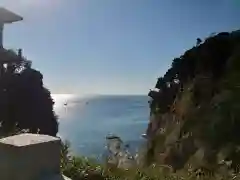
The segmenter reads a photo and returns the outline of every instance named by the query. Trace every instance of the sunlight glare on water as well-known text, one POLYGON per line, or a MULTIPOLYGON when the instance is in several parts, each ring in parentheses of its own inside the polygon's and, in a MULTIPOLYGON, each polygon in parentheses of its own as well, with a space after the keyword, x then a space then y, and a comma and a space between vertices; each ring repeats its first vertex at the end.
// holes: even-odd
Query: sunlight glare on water
POLYGON ((141 134, 144 133, 147 126, 148 120, 149 110, 147 101, 149 97, 143 96, 117 96, 111 95, 103 96, 83 96, 64 94, 53 94, 52 96, 55 102, 54 108, 55 112, 58 116, 59 126, 59 136, 61 136, 63 140, 69 140, 71 145, 71 149, 74 153, 88 156, 90 157, 101 156, 105 151, 106 136, 109 134, 113 134, 121 137, 124 142, 130 144, 133 150, 144 141, 141 137, 141 134))
POLYGON ((74 99, 75 95, 71 94, 53 94, 51 95, 55 103, 54 105, 54 109, 57 115, 59 115, 60 112, 64 110, 65 107, 64 104, 68 104, 68 102, 72 99, 74 99))

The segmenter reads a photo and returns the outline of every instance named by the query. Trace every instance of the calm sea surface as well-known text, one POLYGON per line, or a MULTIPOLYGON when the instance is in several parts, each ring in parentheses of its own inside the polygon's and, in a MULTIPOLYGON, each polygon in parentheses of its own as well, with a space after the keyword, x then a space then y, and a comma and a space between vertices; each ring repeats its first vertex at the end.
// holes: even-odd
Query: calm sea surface
POLYGON ((148 97, 144 96, 109 96, 81 97, 70 95, 53 95, 55 102, 55 111, 59 118, 60 125, 59 134, 62 138, 70 141, 72 150, 74 154, 82 155, 90 157, 100 158, 105 152, 105 144, 106 142, 105 137, 110 133, 120 136, 124 142, 130 144, 130 147, 135 148, 139 147, 144 141, 141 136, 145 131, 147 127, 149 115, 148 97))

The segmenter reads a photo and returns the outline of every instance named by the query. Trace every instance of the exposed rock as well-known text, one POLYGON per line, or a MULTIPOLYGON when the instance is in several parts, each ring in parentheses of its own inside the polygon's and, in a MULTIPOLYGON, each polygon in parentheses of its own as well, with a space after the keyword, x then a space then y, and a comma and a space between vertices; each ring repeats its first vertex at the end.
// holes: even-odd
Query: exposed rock
POLYGON ((129 145, 125 146, 121 139, 121 138, 115 135, 111 135, 106 137, 107 141, 107 146, 109 153, 108 160, 107 160, 109 164, 111 164, 119 168, 128 169, 131 167, 132 167, 137 164, 136 156, 132 155, 128 150, 129 145))
POLYGON ((239 94, 240 90, 240 35, 239 30, 231 33, 223 32, 210 37, 203 42, 198 41, 197 45, 185 52, 182 56, 174 59, 170 68, 164 75, 157 80, 156 87, 159 91, 152 91, 148 94, 152 99, 150 106, 151 111, 150 120, 146 134, 148 138, 148 149, 146 155, 150 162, 155 162, 172 166, 176 170, 185 167, 192 166, 197 172, 199 168, 211 171, 223 166, 218 163, 223 161, 225 166, 230 163, 231 168, 236 169, 240 161, 240 151, 237 150, 240 143, 239 137, 240 119, 240 105, 239 107, 240 98, 239 94))

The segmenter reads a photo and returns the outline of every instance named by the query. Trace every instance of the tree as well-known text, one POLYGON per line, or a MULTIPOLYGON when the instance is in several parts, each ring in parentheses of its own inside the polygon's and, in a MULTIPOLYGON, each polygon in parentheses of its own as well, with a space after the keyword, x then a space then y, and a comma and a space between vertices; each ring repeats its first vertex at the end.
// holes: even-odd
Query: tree
MULTIPOLYGON (((7 63, 3 68, 3 72, 0 78, 0 122, 1 124, 0 131, 2 134, 6 134, 17 131, 26 130, 29 132, 34 133, 48 134, 49 135, 56 136, 58 129, 58 125, 57 118, 53 110, 54 103, 51 97, 50 91, 43 86, 43 75, 38 71, 31 68, 31 62, 21 58, 18 62, 11 63, 7 63)), ((0 59, 4 57, 0 57, 0 59)))

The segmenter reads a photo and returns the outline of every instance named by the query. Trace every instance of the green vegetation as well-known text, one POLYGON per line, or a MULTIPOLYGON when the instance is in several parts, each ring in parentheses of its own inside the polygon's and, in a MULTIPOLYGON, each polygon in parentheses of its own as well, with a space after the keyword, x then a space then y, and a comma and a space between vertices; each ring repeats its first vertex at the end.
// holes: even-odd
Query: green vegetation
POLYGON ((0 116, 0 135, 4 136, 22 131, 27 131, 33 133, 38 133, 51 135, 56 136, 58 129, 58 125, 57 118, 53 111, 53 105, 54 103, 50 95, 50 91, 43 87, 43 75, 38 71, 32 68, 31 67, 31 62, 27 60, 21 55, 21 50, 18 55, 13 51, 0 48, 0 116))
POLYGON ((240 154, 239 146, 240 144, 239 134, 240 122, 240 31, 235 31, 230 33, 226 32, 220 33, 210 37, 203 41, 198 38, 196 46, 187 51, 180 57, 173 60, 171 67, 164 76, 158 79, 156 87, 159 91, 150 91, 149 96, 153 98, 150 106, 153 121, 149 123, 147 132, 150 144, 149 151, 147 159, 151 159, 151 163, 166 164, 172 166, 174 171, 178 172, 183 170, 190 166, 196 171, 203 170, 214 175, 223 172, 224 167, 229 172, 239 172, 240 154), (164 134, 159 129, 165 129, 164 134))
POLYGON ((93 180, 103 180, 107 179, 112 180, 181 180, 194 180, 198 179, 205 180, 217 180, 215 179, 227 180, 240 179, 240 174, 235 173, 228 171, 224 174, 215 174, 213 177, 213 174, 204 174, 200 171, 194 171, 193 169, 189 168, 176 173, 175 173, 171 167, 167 166, 153 164, 149 166, 145 167, 134 167, 127 170, 117 168, 117 167, 107 164, 102 165, 95 162, 94 160, 83 157, 76 157, 67 155, 69 150, 69 145, 63 143, 62 154, 62 158, 65 161, 62 161, 62 170, 63 174, 75 180, 80 180, 84 179, 93 180))

